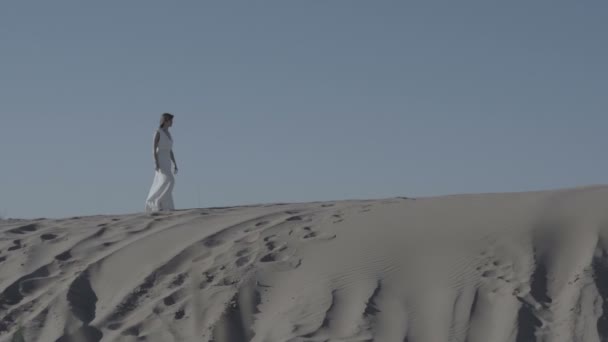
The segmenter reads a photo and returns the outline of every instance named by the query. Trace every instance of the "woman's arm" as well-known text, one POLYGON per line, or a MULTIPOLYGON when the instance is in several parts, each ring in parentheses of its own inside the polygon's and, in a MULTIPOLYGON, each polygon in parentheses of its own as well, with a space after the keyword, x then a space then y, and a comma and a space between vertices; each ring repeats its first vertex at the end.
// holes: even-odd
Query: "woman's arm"
POLYGON ((174 172, 177 173, 178 168, 176 163, 174 155, 173 150, 171 150, 170 155, 172 161, 174 165, 174 172))
POLYGON ((160 138, 160 133, 157 131, 154 138, 153 150, 153 154, 155 162, 155 168, 157 172, 159 169, 158 155, 157 150, 160 138))

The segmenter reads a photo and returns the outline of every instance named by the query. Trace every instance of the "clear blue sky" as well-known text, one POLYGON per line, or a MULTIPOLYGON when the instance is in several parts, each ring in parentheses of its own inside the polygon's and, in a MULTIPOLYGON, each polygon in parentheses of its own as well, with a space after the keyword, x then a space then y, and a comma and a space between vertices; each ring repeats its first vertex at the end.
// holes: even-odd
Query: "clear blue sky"
POLYGON ((180 169, 174 194, 177 208, 277 202, 531 190, 608 183, 608 1, 339 1, 56 1, 3 1, 0 5, 0 213, 10 217, 56 217, 141 211, 153 177, 152 137, 162 111, 175 113, 174 148, 180 169))

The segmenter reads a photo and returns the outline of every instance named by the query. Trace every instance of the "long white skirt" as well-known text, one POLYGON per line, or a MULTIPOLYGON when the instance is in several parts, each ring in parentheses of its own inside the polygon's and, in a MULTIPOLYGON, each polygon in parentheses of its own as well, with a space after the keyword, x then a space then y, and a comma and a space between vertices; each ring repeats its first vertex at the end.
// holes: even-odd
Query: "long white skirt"
POLYGON ((146 200, 145 209, 148 212, 175 210, 172 193, 175 183, 175 179, 171 169, 170 151, 158 150, 159 170, 155 172, 153 183, 146 200))

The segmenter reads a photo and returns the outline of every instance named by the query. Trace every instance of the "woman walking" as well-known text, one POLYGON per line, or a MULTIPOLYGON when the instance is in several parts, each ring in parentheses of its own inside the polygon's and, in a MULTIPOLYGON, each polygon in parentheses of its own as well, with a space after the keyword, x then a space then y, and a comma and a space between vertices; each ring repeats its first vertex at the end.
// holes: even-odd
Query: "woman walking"
POLYGON ((152 186, 146 201, 145 210, 148 212, 174 210, 174 204, 172 194, 175 181, 174 174, 177 174, 178 170, 172 149, 173 141, 169 128, 172 127, 174 115, 167 113, 163 113, 161 117, 159 129, 155 133, 154 138, 153 151, 155 163, 155 175, 152 186), (173 162, 173 173, 171 168, 173 162))

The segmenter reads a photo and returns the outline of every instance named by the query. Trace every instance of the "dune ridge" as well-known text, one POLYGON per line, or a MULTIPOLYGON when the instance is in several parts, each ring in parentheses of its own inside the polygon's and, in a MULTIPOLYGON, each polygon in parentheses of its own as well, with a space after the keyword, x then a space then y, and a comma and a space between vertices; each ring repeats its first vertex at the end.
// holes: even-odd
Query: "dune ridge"
POLYGON ((183 210, 165 213, 30 220, 0 220, 0 342, 9 341, 21 325, 26 341, 157 341, 272 342, 276 341, 517 342, 540 341, 547 342, 608 341, 608 186, 601 185, 578 188, 518 193, 473 194, 423 198, 400 198, 283 204, 183 210))

